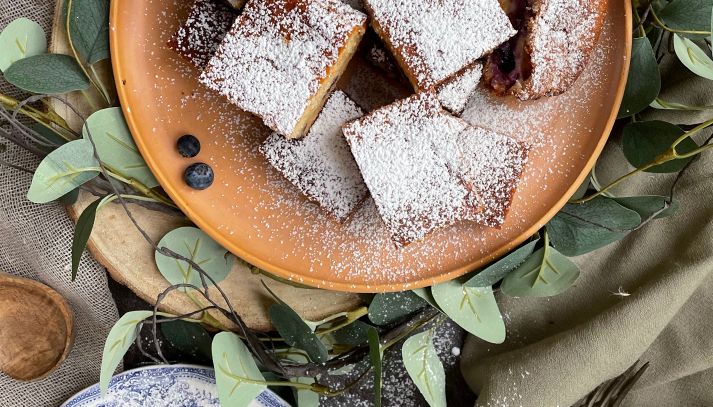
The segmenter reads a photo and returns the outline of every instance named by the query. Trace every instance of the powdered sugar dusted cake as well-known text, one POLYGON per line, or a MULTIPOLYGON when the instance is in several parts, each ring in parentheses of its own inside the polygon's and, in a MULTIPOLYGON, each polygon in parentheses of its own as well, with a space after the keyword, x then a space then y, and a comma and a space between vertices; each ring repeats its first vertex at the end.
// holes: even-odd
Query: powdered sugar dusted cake
POLYGON ((474 218, 477 214, 469 199, 469 193, 462 181, 449 170, 447 161, 433 149, 433 139, 443 132, 457 133, 462 130, 462 122, 444 113, 436 97, 431 92, 415 95, 373 112, 344 126, 343 130, 355 159, 378 208, 379 213, 397 245, 402 246, 421 239, 435 229, 453 224, 467 218, 474 218))
POLYGON ((465 110, 468 101, 478 87, 482 74, 483 68, 481 63, 476 63, 447 80, 437 87, 437 94, 442 106, 454 114, 459 115, 465 110))
POLYGON ((366 6, 372 18, 372 26, 392 52, 417 91, 425 90, 445 80, 491 51, 516 33, 498 0, 365 0, 366 6))
POLYGON ((214 54, 233 23, 236 17, 232 9, 221 0, 195 0, 186 21, 169 41, 168 46, 178 53, 199 69, 203 69, 214 54))
POLYGON ((530 147, 507 136, 485 129, 474 127, 458 118, 450 118, 462 123, 462 131, 457 133, 441 132, 432 139, 435 149, 448 163, 449 168, 464 181, 469 191, 473 206, 479 208, 475 216, 468 218, 486 226, 500 227, 504 221, 512 202, 513 196, 526 164, 530 147))
POLYGON ((561 94, 570 87, 584 70, 596 45, 602 29, 606 13, 608 0, 591 1, 587 0, 500 0, 513 24, 518 31, 517 35, 497 49, 489 58, 485 71, 486 80, 498 94, 513 94, 524 100, 561 94))
POLYGON ((333 85, 345 68, 366 28, 366 16, 339 0, 275 0, 269 1, 251 0, 246 6, 201 76, 201 82, 221 93, 243 110, 253 113, 262 118, 266 125, 278 133, 291 138, 299 138, 306 134, 322 107, 333 85))
POLYGON ((303 193, 340 221, 344 221, 368 195, 368 191, 341 130, 342 125, 363 115, 362 111, 344 92, 335 91, 330 97, 308 134, 304 138, 297 140, 290 140, 276 133, 269 136, 260 149, 270 163, 303 193))

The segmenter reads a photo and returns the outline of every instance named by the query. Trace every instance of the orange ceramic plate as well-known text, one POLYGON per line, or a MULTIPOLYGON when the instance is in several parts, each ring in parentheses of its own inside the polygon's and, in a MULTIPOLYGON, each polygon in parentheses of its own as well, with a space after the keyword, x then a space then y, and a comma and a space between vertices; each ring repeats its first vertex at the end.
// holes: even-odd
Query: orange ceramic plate
POLYGON ((269 133, 257 119, 228 104, 226 100, 197 84, 198 73, 165 45, 186 14, 190 2, 175 0, 113 0, 111 6, 111 45, 114 73, 125 115, 138 147, 164 189, 191 220, 234 254, 275 275, 309 285, 336 290, 363 292, 395 291, 432 285, 458 277, 496 258, 537 232, 567 201, 592 168, 605 143, 616 116, 624 90, 631 45, 631 21, 629 1, 610 0, 608 18, 600 44, 588 69, 571 90, 562 96, 529 103, 492 99, 483 93, 474 98, 464 117, 473 123, 496 128, 535 145, 534 150, 505 225, 500 231, 463 223, 434 233, 422 241, 398 250, 391 243, 375 211, 373 202, 369 202, 344 225, 337 224, 271 169, 255 148, 269 133), (214 185, 203 192, 190 189, 182 181, 183 170, 196 160, 211 164, 217 176, 214 185), (181 158, 175 148, 176 139, 187 132, 201 138, 203 149, 196 159, 181 158))

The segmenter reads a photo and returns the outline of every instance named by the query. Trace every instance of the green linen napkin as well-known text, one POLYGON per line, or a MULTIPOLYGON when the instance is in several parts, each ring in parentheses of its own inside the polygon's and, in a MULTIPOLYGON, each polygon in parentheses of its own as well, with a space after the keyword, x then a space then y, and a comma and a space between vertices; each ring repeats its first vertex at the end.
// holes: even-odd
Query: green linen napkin
MULTIPOLYGON (((476 406, 571 406, 603 382, 619 375, 638 360, 651 363, 649 368, 621 406, 713 407, 713 154, 708 152, 695 162, 678 185, 676 196, 682 207, 673 217, 655 221, 618 242, 592 253, 574 259, 583 273, 576 285, 562 295, 548 299, 510 298, 500 294, 499 299, 508 330, 508 338, 503 345, 491 345, 473 337, 469 338, 464 349, 461 369, 468 383, 479 396, 476 406)), ((662 66, 665 88, 661 97, 667 101, 700 106, 713 105, 713 82, 693 75, 670 57, 662 66)), ((615 190, 617 197, 650 194, 667 195, 673 180, 671 175, 642 174, 615 190)), ((614 135, 597 166, 597 174, 603 184, 631 170, 622 154, 620 137, 614 135)), ((701 112, 657 111, 650 109, 643 116, 647 121, 656 119, 682 124, 699 123, 713 116, 713 109, 701 112)))

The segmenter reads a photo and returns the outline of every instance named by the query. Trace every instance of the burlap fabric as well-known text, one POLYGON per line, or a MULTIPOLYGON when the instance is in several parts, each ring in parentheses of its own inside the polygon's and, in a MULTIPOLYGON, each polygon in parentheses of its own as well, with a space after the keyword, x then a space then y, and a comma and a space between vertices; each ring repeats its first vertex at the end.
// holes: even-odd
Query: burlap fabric
MULTIPOLYGON (((575 260, 582 270, 581 278, 575 286, 562 295, 549 299, 514 299, 500 296, 499 301, 507 318, 508 338, 505 344, 493 347, 473 338, 467 342, 461 368, 472 388, 480 395, 478 406, 520 406, 531 407, 570 406, 601 383, 618 375, 639 359, 651 363, 650 367, 622 406, 661 407, 713 407, 713 227, 713 154, 707 151, 690 169, 679 185, 677 196, 681 203, 681 210, 673 217, 655 222, 632 234, 622 241, 575 260)), ((662 72, 666 86, 662 99, 697 106, 713 105, 713 82, 693 76, 672 57, 663 62, 662 72)), ((639 176, 615 192, 619 196, 650 194, 667 194, 672 180, 670 176, 644 174, 639 176)), ((598 175, 604 183, 631 170, 622 154, 621 140, 614 137, 598 165, 598 175)), ((652 111, 643 115, 646 120, 658 119, 683 124, 695 124, 713 118, 713 109, 701 112, 652 111)))
MULTIPOLYGON (((70 304, 75 315, 76 339, 74 347, 69 357, 60 368, 44 380, 30 383, 17 382, 0 373, 0 407, 50 407, 59 405, 72 394, 98 381, 104 341, 111 327, 118 317, 116 307, 107 286, 106 271, 89 256, 85 256, 80 267, 77 281, 70 282, 70 250, 74 228, 64 209, 58 204, 38 205, 30 203, 25 197, 31 178, 28 174, 0 166, 0 270, 15 275, 35 279, 52 287, 62 294, 70 304)), ((4 27, 11 21, 20 16, 29 18, 41 24, 49 35, 55 2, 44 0, 0 0, 0 27, 4 27)), ((37 159, 11 146, 3 155, 4 159, 26 168, 34 168, 37 164, 37 159)), ((8 86, 0 81, 0 89, 3 93, 21 97, 8 86)))

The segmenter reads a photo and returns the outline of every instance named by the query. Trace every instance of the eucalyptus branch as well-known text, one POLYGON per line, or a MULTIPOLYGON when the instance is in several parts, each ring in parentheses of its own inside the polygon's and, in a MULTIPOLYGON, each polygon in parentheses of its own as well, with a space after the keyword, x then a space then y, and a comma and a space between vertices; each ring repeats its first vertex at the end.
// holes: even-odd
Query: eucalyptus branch
POLYGON ((68 0, 66 7, 66 14, 65 28, 67 36, 68 43, 73 56, 83 72, 87 78, 106 102, 107 106, 111 104, 108 96, 102 92, 102 88, 98 85, 93 77, 89 73, 85 67, 83 62, 80 57, 73 43, 71 31, 71 27, 70 23, 72 16, 72 6, 73 0, 68 0))
POLYGON ((605 194, 612 189, 630 178, 638 174, 646 171, 652 168, 671 161, 681 159, 685 159, 697 156, 713 147, 709 138, 704 145, 694 150, 687 153, 679 153, 676 148, 684 141, 695 135, 701 131, 713 125, 713 118, 686 132, 675 141, 668 150, 661 154, 652 161, 616 179, 606 186, 595 193, 577 200, 570 201, 574 204, 580 204, 585 203, 605 194))
POLYGON ((19 113, 51 131, 55 133, 65 140, 70 141, 79 137, 71 129, 64 120, 60 118, 57 114, 51 111, 43 112, 25 103, 16 100, 6 95, 0 93, 0 106, 10 111, 13 111, 13 118, 19 113))
POLYGON ((0 165, 3 166, 9 167, 23 172, 31 174, 34 174, 34 171, 31 170, 11 163, 5 160, 0 158, 0 165))
POLYGON ((682 34, 701 35, 711 35, 711 31, 706 31, 684 30, 674 29, 667 26, 657 15, 654 9, 650 6, 649 8, 651 16, 653 17, 655 25, 662 29, 672 33, 682 34))

